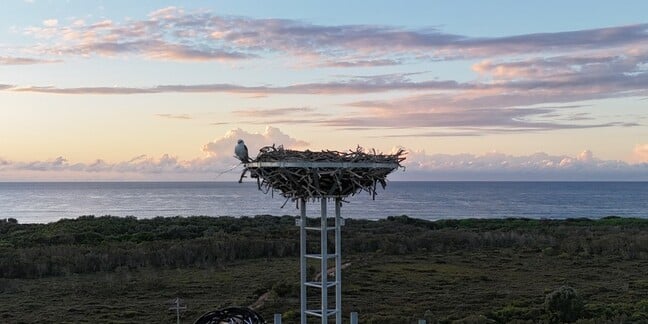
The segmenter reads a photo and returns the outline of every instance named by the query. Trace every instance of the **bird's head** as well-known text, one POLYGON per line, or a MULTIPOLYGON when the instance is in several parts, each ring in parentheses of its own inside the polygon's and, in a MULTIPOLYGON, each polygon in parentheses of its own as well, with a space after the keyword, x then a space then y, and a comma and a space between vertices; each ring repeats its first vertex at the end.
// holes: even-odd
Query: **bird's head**
POLYGON ((245 142, 241 139, 238 139, 237 143, 239 144, 243 144, 245 142))

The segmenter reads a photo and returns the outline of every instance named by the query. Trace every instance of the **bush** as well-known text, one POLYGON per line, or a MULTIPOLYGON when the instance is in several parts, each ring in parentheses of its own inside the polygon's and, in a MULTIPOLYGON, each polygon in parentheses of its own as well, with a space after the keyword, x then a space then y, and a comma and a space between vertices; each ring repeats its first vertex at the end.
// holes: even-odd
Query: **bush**
POLYGON ((582 315, 584 308, 584 303, 582 299, 574 288, 567 286, 563 286, 546 295, 544 305, 551 318, 551 321, 568 322, 574 322, 582 315))

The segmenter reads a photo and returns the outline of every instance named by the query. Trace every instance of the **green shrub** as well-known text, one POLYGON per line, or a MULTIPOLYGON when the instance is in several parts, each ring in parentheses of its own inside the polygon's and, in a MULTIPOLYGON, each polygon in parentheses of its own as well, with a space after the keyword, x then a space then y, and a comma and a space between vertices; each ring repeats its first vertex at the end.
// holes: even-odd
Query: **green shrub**
POLYGON ((552 321, 569 322, 573 322, 580 318, 584 309, 584 302, 575 289, 568 286, 563 286, 546 295, 544 305, 546 310, 549 314, 552 321))

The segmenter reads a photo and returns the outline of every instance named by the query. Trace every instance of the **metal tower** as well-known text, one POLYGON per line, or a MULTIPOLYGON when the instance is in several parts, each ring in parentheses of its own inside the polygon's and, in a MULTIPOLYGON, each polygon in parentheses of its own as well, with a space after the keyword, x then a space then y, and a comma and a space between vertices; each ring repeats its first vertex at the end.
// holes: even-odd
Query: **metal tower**
POLYGON ((320 198, 321 206, 320 226, 307 226, 306 203, 305 199, 300 199, 300 217, 297 221, 300 231, 300 266, 301 300, 300 304, 301 324, 308 324, 308 316, 320 317, 322 324, 329 324, 329 318, 335 318, 335 324, 342 324, 342 310, 341 245, 341 228, 344 224, 344 220, 341 216, 341 197, 329 197, 335 199, 335 213, 334 226, 329 226, 327 212, 327 197, 320 198), (310 281, 307 277, 307 263, 308 259, 320 260, 320 276, 319 281, 310 281), (308 232, 319 232, 320 246, 320 254, 308 253, 307 246, 308 232), (308 305, 308 287, 319 289, 321 295, 319 308, 313 308, 314 305, 308 305), (328 271, 328 266, 330 258, 335 260, 335 275, 332 282, 329 280, 328 271), (329 254, 328 247, 329 231, 334 232, 335 251, 329 254), (335 301, 333 309, 330 307, 328 289, 335 286, 335 301))
MULTIPOLYGON (((246 162, 239 183, 248 171, 252 178, 256 178, 259 190, 267 192, 277 190, 286 198, 299 201, 300 217, 296 222, 300 229, 300 306, 301 324, 307 324, 309 316, 321 319, 321 324, 328 324, 330 318, 335 318, 335 324, 342 324, 342 295, 341 228, 344 222, 340 212, 342 198, 364 191, 375 197, 378 184, 385 188, 387 175, 401 166, 405 152, 401 149, 394 154, 384 155, 374 151, 367 153, 360 147, 348 152, 326 151, 322 152, 286 150, 281 146, 277 147, 273 146, 262 147, 255 161, 246 162), (310 199, 319 200, 321 204, 320 226, 309 226, 305 203, 310 199), (319 260, 320 278, 308 279, 308 260, 319 260), (308 251, 308 238, 319 234, 319 253, 308 251), (335 214, 334 223, 330 226, 327 211, 327 204, 330 199, 335 201, 335 214), (309 304, 308 293, 319 288, 319 308, 309 304), (335 276, 329 280, 328 266, 332 258, 335 263, 335 276), (329 289, 335 287, 335 303, 329 302, 329 289), (329 235, 334 237, 334 252, 329 251, 329 235)), ((313 298, 310 303, 314 303, 318 299, 313 298)))

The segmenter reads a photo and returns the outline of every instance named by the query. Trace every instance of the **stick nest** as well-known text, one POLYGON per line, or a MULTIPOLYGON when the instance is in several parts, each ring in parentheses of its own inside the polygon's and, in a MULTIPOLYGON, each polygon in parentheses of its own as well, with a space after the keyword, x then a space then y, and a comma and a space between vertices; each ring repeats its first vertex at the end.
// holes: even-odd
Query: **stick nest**
POLYGON ((377 153, 374 149, 367 153, 360 145, 354 150, 343 152, 326 150, 321 152, 288 150, 282 146, 276 147, 274 145, 261 148, 256 158, 250 163, 246 163, 239 183, 248 171, 252 177, 257 179, 258 188, 265 193, 276 190, 283 196, 289 199, 316 199, 328 197, 346 197, 365 190, 375 199, 378 183, 385 189, 387 175, 396 169, 402 167, 401 162, 405 160, 405 151, 401 149, 394 154, 387 154, 377 153), (304 162, 306 166, 282 166, 260 167, 254 162, 304 162), (339 166, 314 167, 307 166, 309 162, 339 163, 339 166), (366 166, 369 162, 372 166, 366 166))

